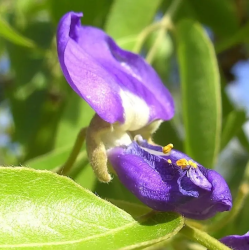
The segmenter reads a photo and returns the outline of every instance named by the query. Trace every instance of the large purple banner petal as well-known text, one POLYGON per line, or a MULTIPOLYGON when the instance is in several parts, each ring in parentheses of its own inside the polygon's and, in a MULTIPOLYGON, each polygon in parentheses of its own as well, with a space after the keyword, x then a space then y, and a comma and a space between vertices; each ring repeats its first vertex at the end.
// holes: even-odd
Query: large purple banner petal
POLYGON ((141 126, 145 125, 156 119, 166 120, 171 119, 174 114, 174 103, 171 95, 161 81, 152 67, 145 62, 143 58, 137 55, 119 48, 112 39, 101 30, 93 27, 85 26, 81 26, 80 19, 83 15, 80 13, 69 12, 61 20, 58 27, 57 37, 58 53, 61 67, 66 79, 70 85, 81 97, 85 99, 101 118, 110 123, 118 122, 122 123, 126 122, 127 116, 134 112, 134 117, 138 117, 143 121, 141 126))

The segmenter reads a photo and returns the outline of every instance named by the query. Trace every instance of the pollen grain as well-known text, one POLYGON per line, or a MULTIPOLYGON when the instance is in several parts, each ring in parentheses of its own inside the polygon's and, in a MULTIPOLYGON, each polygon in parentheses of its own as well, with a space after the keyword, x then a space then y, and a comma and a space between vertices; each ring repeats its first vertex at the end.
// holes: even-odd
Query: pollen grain
POLYGON ((194 167, 192 168, 197 168, 197 164, 190 160, 188 162, 190 166, 194 167))
POLYGON ((165 146, 164 146, 162 150, 163 153, 166 154, 170 153, 173 147, 174 147, 173 144, 169 144, 165 146))
POLYGON ((183 158, 176 161, 177 166, 180 166, 182 169, 187 167, 188 165, 189 167, 189 162, 185 159, 183 158))

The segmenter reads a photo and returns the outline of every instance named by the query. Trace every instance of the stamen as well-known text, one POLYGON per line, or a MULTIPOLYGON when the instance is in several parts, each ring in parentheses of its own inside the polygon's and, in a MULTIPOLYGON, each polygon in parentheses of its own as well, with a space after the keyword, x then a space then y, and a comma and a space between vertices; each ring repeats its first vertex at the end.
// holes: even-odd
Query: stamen
POLYGON ((181 168, 185 168, 190 165, 189 164, 189 163, 186 159, 182 158, 184 159, 180 159, 176 161, 177 166, 180 166, 181 168))
POLYGON ((169 159, 167 159, 167 162, 171 164, 173 162, 169 159))
POLYGON ((170 153, 170 152, 174 146, 172 145, 174 144, 169 144, 165 146, 164 146, 162 150, 163 153, 166 154, 170 153))
POLYGON ((197 164, 195 163, 191 160, 188 161, 188 162, 190 166, 194 167, 192 168, 197 168, 197 164))

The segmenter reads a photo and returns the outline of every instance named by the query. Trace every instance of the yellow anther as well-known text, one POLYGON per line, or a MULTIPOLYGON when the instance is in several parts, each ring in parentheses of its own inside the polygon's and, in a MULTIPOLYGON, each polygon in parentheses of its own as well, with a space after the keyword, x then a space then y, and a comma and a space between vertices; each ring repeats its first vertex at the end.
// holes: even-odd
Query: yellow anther
POLYGON ((171 164, 173 162, 169 159, 166 161, 171 164))
POLYGON ((184 168, 188 166, 189 164, 189 162, 187 160, 183 158, 184 159, 180 159, 176 161, 177 166, 181 166, 179 167, 184 168))
POLYGON ((188 162, 190 166, 195 167, 193 168, 197 168, 197 164, 190 160, 188 162))
POLYGON ((170 144, 166 145, 164 148, 163 146, 162 152, 165 154, 171 153, 169 152, 172 150, 173 146, 173 144, 170 144))

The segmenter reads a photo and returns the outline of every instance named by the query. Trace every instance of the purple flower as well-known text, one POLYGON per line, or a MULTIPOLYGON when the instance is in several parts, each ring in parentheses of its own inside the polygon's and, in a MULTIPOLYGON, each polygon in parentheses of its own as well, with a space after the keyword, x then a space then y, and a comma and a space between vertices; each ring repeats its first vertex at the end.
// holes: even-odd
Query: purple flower
POLYGON ((155 210, 162 211, 175 211, 180 213, 189 218, 198 219, 206 219, 212 217, 218 212, 230 210, 232 203, 232 199, 230 191, 223 177, 215 171, 206 169, 202 166, 183 153, 173 149, 167 154, 163 154, 163 148, 159 146, 154 146, 149 144, 138 135, 135 141, 127 147, 119 147, 109 150, 109 159, 119 178, 124 185, 138 198, 144 203, 155 210))
POLYGON ((96 174, 101 181, 106 182, 110 181, 111 177, 108 172, 106 150, 115 146, 129 145, 132 142, 131 135, 141 134, 148 139, 152 133, 156 130, 162 121, 171 119, 174 114, 174 103, 171 95, 151 66, 145 62, 143 58, 133 53, 123 50, 117 46, 113 40, 101 30, 90 26, 81 26, 80 18, 83 17, 81 13, 69 12, 62 17, 59 24, 57 34, 57 45, 59 60, 64 75, 67 81, 76 93, 81 97, 94 109, 97 114, 93 119, 87 133, 86 144, 87 142, 87 150, 90 162, 96 174))
POLYGON ((81 13, 70 12, 63 16, 59 24, 57 36, 57 40, 59 60, 65 77, 68 82, 77 94, 87 101, 90 105, 103 120, 109 123, 113 123, 118 122, 127 126, 129 131, 139 129, 157 119, 168 120, 172 118, 174 114, 174 107, 173 100, 169 92, 164 86, 153 68, 149 65, 139 56, 130 52, 120 49, 113 40, 101 30, 90 26, 81 26, 80 18, 83 17, 81 13))
POLYGON ((119 48, 112 39, 101 30, 93 27, 81 26, 80 20, 82 14, 70 12, 63 16, 59 24, 57 35, 58 54, 62 70, 67 81, 77 94, 87 101, 96 112, 87 130, 86 141, 88 156, 92 167, 100 181, 109 182, 111 177, 108 171, 108 167, 115 171, 123 184, 143 202, 153 209, 161 211, 176 211, 190 218, 201 219, 209 218, 219 211, 226 211, 231 208, 232 200, 228 187, 223 178, 213 170, 208 170, 184 154, 173 149, 171 144, 164 148, 148 144, 143 138, 150 140, 152 134, 159 126, 162 121, 171 119, 174 114, 174 105, 172 97, 159 78, 153 68, 144 61, 140 56, 119 48), (106 163, 111 163, 112 167, 106 163))
POLYGON ((233 235, 227 236, 219 240, 223 243, 229 247, 235 250, 248 250, 249 248, 249 232, 243 235, 233 235))

